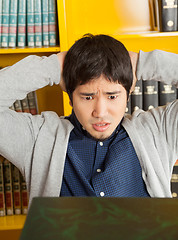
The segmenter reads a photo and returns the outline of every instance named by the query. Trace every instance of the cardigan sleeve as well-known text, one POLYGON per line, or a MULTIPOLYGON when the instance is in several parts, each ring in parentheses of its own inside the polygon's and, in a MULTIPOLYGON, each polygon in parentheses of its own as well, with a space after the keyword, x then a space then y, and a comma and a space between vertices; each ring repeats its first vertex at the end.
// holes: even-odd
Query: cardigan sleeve
POLYGON ((20 61, 13 65, 5 68, 0 71, 0 154, 6 158, 14 164, 23 172, 24 168, 25 162, 32 158, 34 146, 40 130, 42 126, 45 121, 44 114, 33 116, 27 113, 18 113, 8 108, 18 99, 20 100, 26 97, 29 92, 34 91, 47 85, 59 84, 60 80, 60 66, 57 55, 54 54, 48 57, 29 56, 20 61))
POLYGON ((59 84, 60 80, 60 65, 58 60, 57 55, 54 54, 48 57, 42 57, 31 55, 25 58, 13 65, 5 68, 0 71, 0 111, 7 109, 18 99, 20 100, 26 97, 29 92, 34 91, 47 85, 59 84))
POLYGON ((138 80, 153 80, 163 82, 167 84, 175 85, 178 89, 178 54, 176 54, 159 50, 155 50, 150 52, 145 52, 141 51, 139 52, 139 56, 136 75, 138 80))

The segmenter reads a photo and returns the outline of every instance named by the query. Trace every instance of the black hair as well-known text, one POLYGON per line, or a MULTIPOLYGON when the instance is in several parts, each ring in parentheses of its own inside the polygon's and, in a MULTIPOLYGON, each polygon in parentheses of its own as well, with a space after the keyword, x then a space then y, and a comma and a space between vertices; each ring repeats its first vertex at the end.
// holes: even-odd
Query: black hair
POLYGON ((95 78, 99 78, 102 74, 110 81, 119 83, 125 88, 127 92, 127 96, 129 96, 130 89, 132 85, 133 77, 131 61, 127 50, 123 44, 119 41, 114 38, 107 35, 98 35, 86 34, 81 39, 77 40, 67 53, 64 61, 63 72, 63 76, 67 92, 72 101, 72 94, 78 85, 82 85, 86 83, 95 78))

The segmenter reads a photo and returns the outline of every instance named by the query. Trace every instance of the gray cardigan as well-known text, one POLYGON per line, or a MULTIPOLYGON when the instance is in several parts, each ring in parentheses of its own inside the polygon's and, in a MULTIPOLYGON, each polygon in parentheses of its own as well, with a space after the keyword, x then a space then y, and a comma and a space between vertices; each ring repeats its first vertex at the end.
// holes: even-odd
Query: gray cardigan
MULTIPOLYGON (((59 196, 62 182, 64 165, 70 132, 73 128, 72 124, 63 117, 59 117, 56 113, 48 111, 36 116, 26 113, 19 113, 8 109, 16 99, 23 99, 29 91, 33 91, 48 85, 59 84, 60 78, 60 68, 57 56, 54 54, 49 57, 30 56, 11 66, 0 71, 0 153, 18 167, 26 179, 28 190, 30 194, 30 203, 34 196, 59 196)), ((173 166, 175 161, 178 157, 178 140, 177 136, 178 130, 178 119, 177 115, 178 109, 178 101, 176 100, 166 106, 151 110, 147 112, 140 110, 136 111, 132 116, 127 116, 124 118, 123 125, 130 137, 135 149, 142 168, 142 175, 149 193, 151 197, 171 197, 170 184, 170 180, 173 166)), ((138 79, 153 79, 174 84, 178 87, 178 55, 155 50, 154 52, 146 53, 140 51, 140 55, 137 70, 138 79)))

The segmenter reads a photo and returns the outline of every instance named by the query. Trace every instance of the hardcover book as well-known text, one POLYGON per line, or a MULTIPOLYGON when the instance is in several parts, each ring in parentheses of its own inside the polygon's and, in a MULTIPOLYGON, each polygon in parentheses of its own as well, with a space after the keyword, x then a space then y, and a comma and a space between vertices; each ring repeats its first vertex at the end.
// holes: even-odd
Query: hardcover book
POLYGON ((128 99, 130 100, 128 100, 126 109, 125 113, 127 114, 131 114, 131 98, 128 99))
POLYGON ((21 192, 22 208, 22 214, 27 214, 28 210, 28 203, 29 199, 27 189, 26 183, 24 178, 21 174, 21 192))
POLYGON ((17 7, 18 1, 16 0, 12 0, 14 1, 10 1, 10 8, 9 13, 10 11, 9 22, 9 28, 8 45, 10 47, 15 47, 16 45, 17 28, 17 7))
POLYGON ((9 108, 9 109, 14 110, 15 110, 14 104, 10 107, 9 108))
POLYGON ((21 101, 22 111, 28 113, 30 113, 30 110, 27 97, 22 100, 21 101))
POLYGON ((136 110, 144 108, 143 107, 143 95, 142 93, 143 89, 142 84, 142 80, 140 80, 136 82, 135 88, 131 95, 131 111, 132 113, 136 110))
POLYGON ((25 47, 26 45, 26 0, 19 0, 18 3, 18 27, 17 46, 19 47, 25 47))
POLYGON ((5 196, 6 212, 7 215, 12 215, 14 214, 13 209, 13 199, 12 182, 12 164, 6 159, 4 159, 3 163, 4 179, 4 186, 5 196))
POLYGON ((13 201, 14 211, 15 215, 17 215, 21 214, 21 183, 20 172, 18 168, 16 166, 12 165, 12 176, 13 192, 13 201))
POLYGON ((41 8, 41 0, 34 0, 34 16, 35 32, 35 46, 37 47, 41 47, 42 45, 42 23, 41 8))
POLYGON ((43 46, 49 46, 49 34, 48 19, 48 13, 49 7, 48 0, 43 0, 42 3, 42 38, 43 46))
POLYGON ((6 214, 5 206, 5 202, 4 187, 4 181, 3 166, 3 161, 4 159, 1 155, 0 157, 0 216, 5 216, 6 214))
POLYGON ((2 3, 2 26, 1 47, 8 47, 8 43, 9 27, 9 12, 10 0, 3 0, 2 3))
POLYGON ((2 28, 2 0, 0 0, 0 48, 1 46, 1 42, 2 28))
POLYGON ((177 2, 178 4, 177 0, 157 0, 157 15, 158 20, 157 20, 159 25, 158 30, 164 32, 177 31, 177 2))
POLYGON ((14 108, 16 112, 22 112, 22 111, 21 101, 20 100, 16 100, 14 104, 14 108))
POLYGON ((171 180, 171 187, 172 197, 174 198, 178 198, 178 160, 177 160, 174 166, 172 175, 171 180))
POLYGON ((57 15, 56 10, 56 1, 54 0, 49 0, 49 42, 50 46, 55 46, 56 44, 56 13, 57 15))
POLYGON ((27 96, 29 108, 30 109, 30 113, 33 115, 36 115, 38 112, 37 108, 37 104, 36 93, 34 92, 30 92, 27 96))
POLYGON ((147 81, 143 81, 143 110, 145 110, 146 111, 156 107, 158 107, 158 82, 151 80, 147 81))
POLYGON ((170 85, 162 83, 163 82, 159 82, 159 104, 160 106, 165 105, 170 102, 174 101, 176 98, 177 92, 176 94, 177 90, 175 87, 175 86, 170 85))
POLYGON ((34 27, 34 1, 32 0, 27 0, 27 43, 28 47, 33 47, 35 46, 35 42, 34 27))

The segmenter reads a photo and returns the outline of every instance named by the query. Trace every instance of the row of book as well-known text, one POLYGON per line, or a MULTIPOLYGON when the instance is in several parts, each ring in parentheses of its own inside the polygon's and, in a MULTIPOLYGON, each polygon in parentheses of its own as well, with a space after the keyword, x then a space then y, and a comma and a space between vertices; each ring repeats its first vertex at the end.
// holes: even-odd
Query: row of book
POLYGON ((57 36, 56 32, 57 28, 56 26, 57 22, 57 4, 56 0, 0 0, 0 47, 5 48, 9 47, 11 48, 18 47, 22 47, 22 48, 26 46, 31 47, 54 46, 57 44, 57 39, 56 41, 57 36))
MULTIPOLYGON (((4 158, 5 157, 0 156, 0 216, 11 215, 27 214, 28 206, 28 195, 26 183, 23 177, 18 168, 11 163, 10 164, 9 160, 4 158)), ((37 105, 37 101, 36 92, 30 92, 25 99, 21 100, 16 100, 12 107, 9 108, 18 112, 22 112, 31 113, 32 115, 36 115, 38 111, 37 105)))
POLYGON ((171 180, 171 187, 172 197, 174 198, 178 198, 178 158, 174 166, 172 175, 171 180))
POLYGON ((128 104, 127 113, 132 114, 135 110, 142 109, 146 111, 154 107, 162 106, 168 103, 173 101, 178 98, 178 91, 174 86, 151 80, 149 81, 145 81, 139 80, 141 81, 137 81, 135 88, 130 97, 128 104))
MULTIPOLYGON (((165 84, 160 82, 150 81, 144 81, 140 80, 142 81, 137 81, 135 88, 130 97, 128 104, 127 113, 129 113, 130 114, 139 109, 142 109, 146 111, 154 107, 162 106, 177 99, 178 99, 178 89, 171 85, 165 84)), ((174 198, 178 198, 178 160, 177 160, 174 166, 172 175, 171 180, 171 187, 172 197, 174 198)))
POLYGON ((28 206, 28 195, 26 183, 22 175, 18 169, 6 159, 1 156, 0 157, 0 216, 11 215, 27 214, 28 206))
POLYGON ((177 4, 178 6, 178 0, 150 0, 151 5, 150 3, 151 8, 153 23, 154 30, 160 31, 163 32, 167 32, 178 31, 178 9, 177 4))

